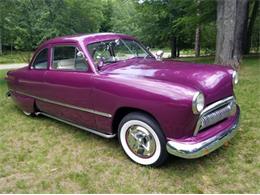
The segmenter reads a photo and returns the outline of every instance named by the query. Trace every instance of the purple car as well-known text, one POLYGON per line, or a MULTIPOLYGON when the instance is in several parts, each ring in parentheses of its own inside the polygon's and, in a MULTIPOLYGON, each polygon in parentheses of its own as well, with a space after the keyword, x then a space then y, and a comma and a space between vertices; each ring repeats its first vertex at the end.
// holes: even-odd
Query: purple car
POLYGON ((117 135, 121 145, 127 156, 135 162, 144 165, 157 166, 162 164, 167 158, 168 154, 189 159, 201 157, 218 148, 233 137, 237 130, 240 112, 235 97, 233 89, 238 80, 238 73, 230 68, 222 66, 198 64, 169 60, 161 60, 162 52, 155 56, 136 39, 128 35, 109 33, 102 33, 98 34, 66 36, 52 39, 45 42, 37 49, 29 65, 26 67, 8 72, 6 80, 9 88, 8 94, 26 115, 43 115, 61 121, 106 138, 112 138, 117 135))

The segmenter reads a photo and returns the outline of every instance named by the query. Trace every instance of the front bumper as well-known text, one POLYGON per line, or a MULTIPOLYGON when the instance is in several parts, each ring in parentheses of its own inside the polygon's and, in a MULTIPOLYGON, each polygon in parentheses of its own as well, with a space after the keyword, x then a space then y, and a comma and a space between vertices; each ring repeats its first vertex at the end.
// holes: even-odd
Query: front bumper
POLYGON ((198 142, 191 142, 174 140, 168 141, 166 147, 168 152, 173 155, 184 158, 189 159, 198 158, 208 154, 209 153, 217 149, 227 142, 232 138, 233 138, 237 131, 237 128, 239 123, 239 119, 240 111, 238 107, 237 111, 236 118, 232 125, 229 128, 225 129, 219 133, 205 140, 198 142))

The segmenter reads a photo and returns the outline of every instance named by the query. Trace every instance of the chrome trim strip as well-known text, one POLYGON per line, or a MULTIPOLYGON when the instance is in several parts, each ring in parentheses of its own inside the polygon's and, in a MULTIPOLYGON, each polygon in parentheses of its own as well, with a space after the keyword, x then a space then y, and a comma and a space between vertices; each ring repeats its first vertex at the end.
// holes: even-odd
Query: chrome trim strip
POLYGON ((234 96, 229 96, 231 97, 228 97, 224 99, 218 101, 211 104, 205 108, 204 109, 201 113, 201 115, 203 115, 212 110, 213 108, 216 109, 220 107, 224 104, 230 101, 235 100, 234 96))
MULTIPOLYGON (((23 92, 18 91, 14 91, 15 93, 19 93, 19 94, 31 97, 37 99, 41 101, 47 102, 53 104, 54 104, 65 107, 74 109, 90 113, 98 115, 109 118, 113 117, 111 116, 113 115, 106 113, 90 109, 79 107, 76 106, 63 103, 62 103, 55 101, 44 98, 43 98, 36 96, 31 95, 23 92)), ((11 91, 13 91, 12 89, 11 91)))
POLYGON ((214 109, 214 110, 219 108, 226 103, 232 101, 232 100, 235 101, 235 100, 234 96, 229 96, 231 97, 228 97, 213 103, 203 109, 199 116, 199 118, 196 125, 194 132, 194 134, 192 135, 196 136, 199 131, 199 128, 201 124, 201 120, 202 116, 206 115, 207 114, 213 109, 214 109))
POLYGON ((37 112, 36 115, 40 115, 40 114, 48 117, 59 121, 70 125, 84 130, 99 136, 106 138, 113 138, 117 135, 115 134, 108 134, 102 133, 98 131, 84 127, 73 123, 59 118, 45 113, 43 112, 37 112))
POLYGON ((195 143, 183 142, 176 140, 168 141, 166 147, 168 152, 173 155, 184 158, 189 159, 198 158, 208 154, 209 153, 217 149, 234 137, 234 136, 237 132, 238 127, 239 123, 239 116, 240 114, 239 107, 237 107, 237 111, 238 110, 236 119, 234 123, 231 127, 212 137, 208 139, 201 142, 195 143))

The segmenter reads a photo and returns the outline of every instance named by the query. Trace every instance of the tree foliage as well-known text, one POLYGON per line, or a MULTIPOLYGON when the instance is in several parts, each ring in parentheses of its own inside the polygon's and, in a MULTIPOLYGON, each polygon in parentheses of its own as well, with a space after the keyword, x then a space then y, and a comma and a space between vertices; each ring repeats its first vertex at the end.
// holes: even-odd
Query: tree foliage
POLYGON ((1 0, 1 3, 5 10, 9 11, 3 14, 3 31, 5 39, 4 42, 9 43, 13 43, 16 49, 25 50, 29 50, 33 49, 44 40, 54 37, 62 35, 80 33, 85 33, 98 32, 104 19, 102 9, 102 4, 97 4, 95 0, 87 0, 89 1, 81 0, 1 0))
MULTIPOLYGON (((15 48, 21 50, 31 50, 36 48, 42 41, 58 36, 70 34, 101 32, 116 32, 129 34, 137 37, 150 47, 163 48, 167 47, 172 49, 172 54, 177 55, 178 51, 182 49, 194 49, 195 35, 196 28, 200 27, 199 46, 209 53, 215 52, 216 40, 216 10, 217 4, 215 0, 102 0, 98 1, 94 0, 0 0, 0 47, 3 43, 5 49, 15 48)), ((250 9, 248 17, 248 34, 247 47, 251 47, 259 48, 259 8, 254 5, 259 5, 258 0, 250 0, 250 9)))

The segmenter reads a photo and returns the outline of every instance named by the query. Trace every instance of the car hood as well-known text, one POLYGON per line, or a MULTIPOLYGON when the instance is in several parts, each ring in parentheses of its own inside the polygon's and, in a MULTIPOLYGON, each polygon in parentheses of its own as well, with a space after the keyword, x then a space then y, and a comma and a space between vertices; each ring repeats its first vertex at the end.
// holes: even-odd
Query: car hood
POLYGON ((102 67, 100 73, 107 75, 118 75, 134 79, 138 76, 138 78, 158 80, 169 82, 175 85, 181 84, 202 92, 203 92, 205 96, 206 102, 208 104, 233 94, 232 77, 232 69, 227 67, 217 65, 197 64, 186 62, 176 61, 170 60, 158 61, 150 59, 139 59, 139 58, 122 61, 102 67))

